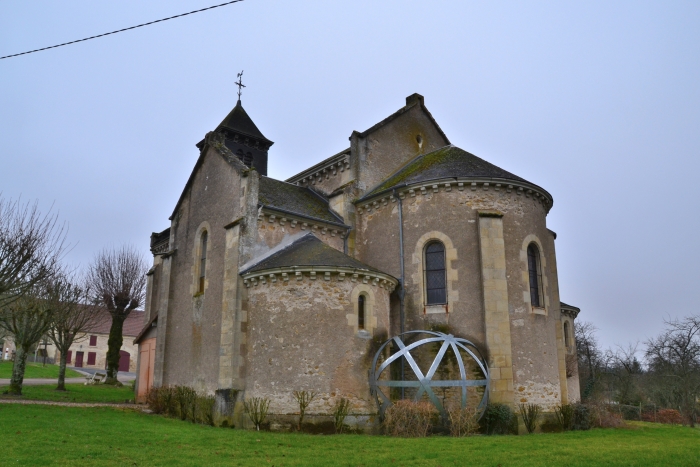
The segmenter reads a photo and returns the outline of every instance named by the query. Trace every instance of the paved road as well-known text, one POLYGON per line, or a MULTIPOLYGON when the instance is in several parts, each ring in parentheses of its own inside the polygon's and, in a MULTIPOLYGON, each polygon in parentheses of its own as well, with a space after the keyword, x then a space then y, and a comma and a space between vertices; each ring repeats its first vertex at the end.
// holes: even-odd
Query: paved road
MULTIPOLYGON (((124 372, 120 371, 118 374, 118 381, 130 381, 136 379, 136 373, 132 372, 124 372)), ((93 374, 97 372, 105 373, 106 370, 90 368, 86 368, 66 367, 75 371, 86 374, 93 374)))
MULTIPOLYGON (((37 378, 35 379, 25 378, 22 384, 28 386, 57 384, 57 378, 37 378)), ((135 378, 135 373, 119 372, 117 377, 119 381, 125 384, 132 382, 135 378)), ((81 377, 79 378, 66 378, 65 383, 68 384, 74 384, 85 383, 85 377, 81 377)), ((86 374, 92 374, 98 371, 104 372, 104 370, 100 370, 81 368, 70 368, 80 373, 86 374)), ((0 379, 0 386, 6 386, 10 384, 10 379, 0 379)))

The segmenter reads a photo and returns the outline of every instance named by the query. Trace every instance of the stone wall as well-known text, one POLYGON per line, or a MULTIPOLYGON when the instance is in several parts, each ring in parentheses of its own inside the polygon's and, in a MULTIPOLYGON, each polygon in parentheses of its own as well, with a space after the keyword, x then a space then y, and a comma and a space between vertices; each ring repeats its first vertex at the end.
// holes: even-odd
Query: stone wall
POLYGON ((442 186, 425 190, 415 189, 413 193, 388 197, 376 205, 358 207, 358 220, 354 252, 357 258, 396 277, 400 276, 398 218, 399 205, 403 210, 407 329, 428 329, 442 327, 457 335, 468 339, 485 349, 488 341, 485 304, 497 292, 501 303, 493 305, 500 311, 503 305, 507 306, 507 320, 499 325, 502 332, 510 335, 510 362, 499 348, 500 362, 490 361, 505 380, 501 389, 512 391, 508 397, 514 404, 524 401, 539 403, 549 408, 565 399, 561 386, 566 386, 565 370, 560 361, 563 344, 555 331, 560 324, 558 304, 559 300, 553 235, 546 227, 546 209, 540 201, 512 190, 458 188, 454 185, 448 189, 442 186), (441 241, 446 247, 448 294, 448 307, 426 307, 423 295, 423 248, 430 239, 441 241), (479 211, 501 212, 499 238, 501 253, 498 276, 503 283, 503 288, 492 292, 489 285, 495 276, 484 276, 496 271, 486 265, 479 230, 479 211), (522 256, 529 241, 537 241, 542 256, 545 308, 536 311, 530 304, 526 257, 522 256))
POLYGON ((270 414, 295 414, 299 409, 291 393, 296 390, 316 391, 318 395, 307 411, 311 414, 330 414, 335 401, 342 397, 351 399, 354 414, 373 414, 377 407, 369 395, 368 372, 376 347, 386 339, 389 322, 389 293, 387 289, 347 278, 339 282, 337 275, 332 275, 330 280, 319 279, 311 280, 308 275, 301 280, 268 282, 247 288, 247 307, 248 311, 247 340, 250 344, 247 360, 247 384, 245 397, 268 397, 271 401, 270 414), (366 325, 364 330, 358 329, 356 304, 359 293, 368 295, 366 325))
POLYGON ((354 165, 359 189, 363 193, 376 186, 390 175, 399 169, 409 161, 421 154, 425 154, 450 144, 420 104, 413 106, 402 113, 393 117, 392 121, 371 131, 362 134, 354 132, 351 137, 352 164, 354 165))
MULTIPOLYGON (((71 355, 71 362, 67 363, 67 366, 74 366, 76 361, 76 356, 77 352, 83 352, 83 368, 106 369, 106 356, 108 349, 108 334, 88 334, 85 339, 80 340, 80 342, 75 343, 70 347, 71 355), (94 365, 88 365, 88 353, 95 353, 96 360, 94 365), (93 335, 97 337, 97 341, 95 346, 90 346, 90 336, 93 335)), ((136 372, 138 359, 138 350, 137 346, 133 344, 134 336, 124 336, 121 351, 128 352, 130 356, 129 365, 129 372, 136 372)), ((55 362, 59 363, 60 352, 55 351, 55 362)))
MULTIPOLYGON (((220 337, 224 284, 224 259, 226 251, 226 227, 243 215, 243 205, 234 201, 245 198, 242 171, 235 168, 243 165, 236 160, 233 164, 226 161, 219 149, 209 147, 188 188, 183 195, 179 207, 172 220, 170 249, 175 251, 170 257, 169 292, 160 307, 158 341, 159 351, 162 355, 162 381, 155 377, 156 384, 191 386, 200 391, 212 393, 218 388, 219 372, 220 337), (208 235, 204 293, 198 292, 198 283, 201 234, 205 229, 208 235)), ((157 352, 156 373, 159 365, 157 352)))

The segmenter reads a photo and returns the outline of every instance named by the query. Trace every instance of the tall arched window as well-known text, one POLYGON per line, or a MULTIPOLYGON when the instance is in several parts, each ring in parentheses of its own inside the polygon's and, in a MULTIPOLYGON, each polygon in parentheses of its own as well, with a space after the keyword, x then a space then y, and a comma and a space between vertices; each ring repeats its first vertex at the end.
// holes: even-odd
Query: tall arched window
POLYGON ((366 315, 365 310, 365 300, 366 300, 364 295, 359 295, 358 300, 358 330, 365 330, 365 319, 366 315))
POLYGON ((540 259, 540 254, 537 246, 532 242, 527 249, 529 281, 530 287, 531 305, 534 307, 543 307, 544 305, 542 298, 541 287, 542 283, 540 259))
POLYGON ((198 293, 204 293, 205 282, 206 264, 207 246, 208 238, 208 234, 205 230, 201 235, 200 246, 200 251, 199 278, 198 293))
POLYGON ((428 243, 425 249, 425 262, 424 260, 425 276, 426 305, 443 304, 447 304, 446 278, 445 261, 445 247, 440 241, 433 241, 428 243))
POLYGON ((569 350, 571 341, 570 340, 570 329, 569 324, 566 320, 563 325, 564 337, 564 341, 566 349, 569 350))

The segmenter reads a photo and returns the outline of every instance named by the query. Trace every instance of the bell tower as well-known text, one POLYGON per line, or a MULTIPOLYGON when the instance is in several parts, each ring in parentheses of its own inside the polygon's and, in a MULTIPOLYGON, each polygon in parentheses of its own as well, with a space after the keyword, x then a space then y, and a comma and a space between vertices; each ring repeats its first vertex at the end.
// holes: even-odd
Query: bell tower
MULTIPOLYGON (((236 105, 232 110, 217 127, 215 131, 224 137, 225 144, 247 167, 253 167, 262 175, 267 176, 268 150, 274 143, 264 137, 242 106, 241 101, 241 94, 244 87, 242 80, 243 71, 237 74, 238 80, 235 84, 238 86, 238 100, 236 105)), ((201 149, 203 141, 196 145, 201 149)))
POLYGON ((267 176, 268 150, 274 143, 266 138, 259 130, 242 106, 240 98, 235 107, 218 126, 215 131, 224 136, 225 144, 244 164, 250 167, 254 167, 260 174, 267 176))

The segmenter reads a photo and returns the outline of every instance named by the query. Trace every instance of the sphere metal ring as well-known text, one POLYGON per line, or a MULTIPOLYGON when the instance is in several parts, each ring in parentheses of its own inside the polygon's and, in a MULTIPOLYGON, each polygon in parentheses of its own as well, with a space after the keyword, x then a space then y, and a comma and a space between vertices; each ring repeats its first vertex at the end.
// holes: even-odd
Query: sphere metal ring
POLYGON ((489 374, 488 367, 475 345, 471 342, 465 339, 435 331, 417 330, 402 333, 385 342, 375 354, 370 371, 370 392, 375 398, 379 408, 380 417, 384 415, 385 411, 392 403, 390 398, 381 389, 385 387, 394 388, 418 388, 413 399, 418 402, 425 394, 438 410, 442 416, 446 417, 445 409, 432 388, 457 387, 461 389, 461 408, 467 408, 467 387, 484 387, 483 396, 477 408, 478 412, 483 412, 488 400, 489 374), (459 368, 460 380, 432 380, 449 347, 454 351, 459 368), (441 343, 441 347, 437 353, 427 373, 423 374, 411 353, 413 349, 430 343, 441 343), (381 374, 391 365, 403 356, 409 367, 415 375, 415 380, 401 380, 381 379, 381 374), (460 350, 466 352, 477 364, 483 375, 483 379, 467 379, 467 374, 460 350), (393 342, 399 350, 378 365, 379 360, 383 356, 386 346, 393 342), (402 337, 418 334, 424 334, 431 336, 416 341, 407 345, 403 342, 402 337))

